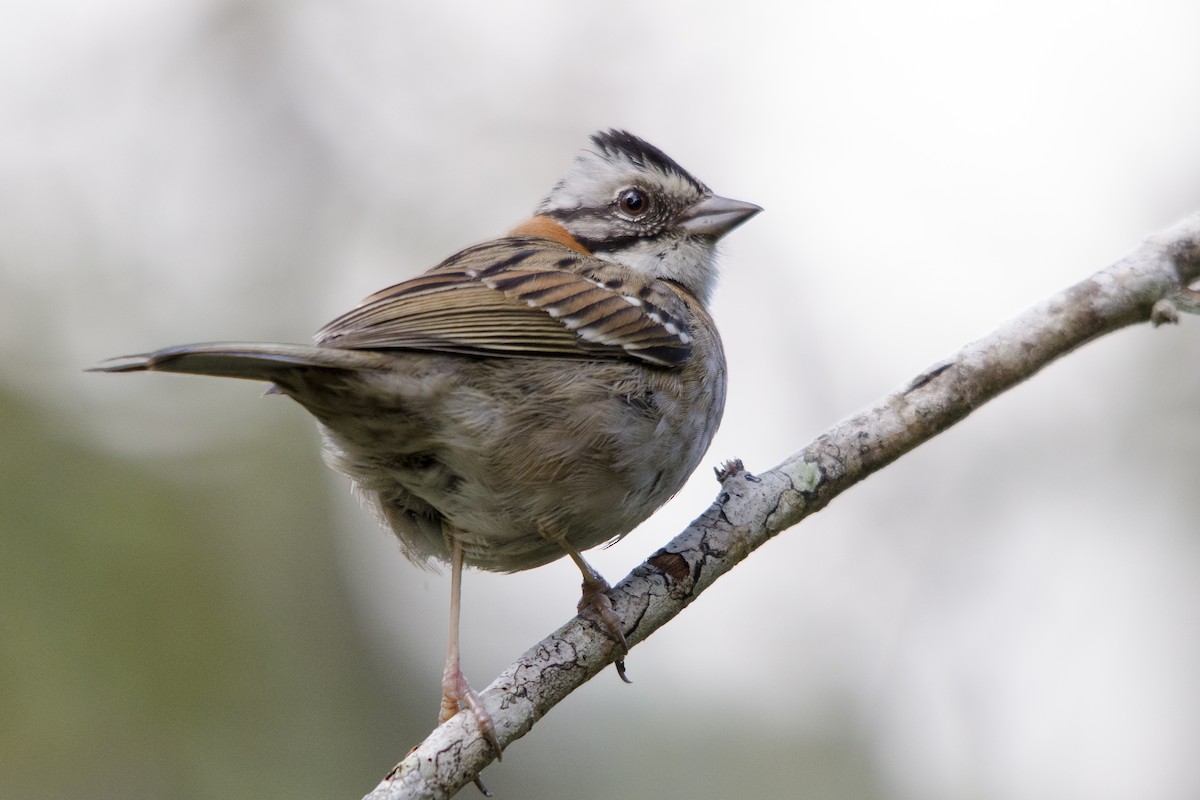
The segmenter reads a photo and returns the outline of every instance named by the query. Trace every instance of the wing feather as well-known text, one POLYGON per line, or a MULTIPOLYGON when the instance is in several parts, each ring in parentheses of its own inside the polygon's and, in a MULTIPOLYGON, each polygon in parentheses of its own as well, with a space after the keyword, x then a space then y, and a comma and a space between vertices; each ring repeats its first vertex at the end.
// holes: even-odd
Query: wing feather
POLYGON ((690 313, 679 288, 548 240, 510 237, 465 250, 425 274, 370 295, 360 306, 326 325, 317 335, 318 345, 350 349, 403 349, 461 353, 488 357, 547 356, 596 359, 632 358, 664 366, 681 365, 691 353, 691 339, 686 326, 690 313))

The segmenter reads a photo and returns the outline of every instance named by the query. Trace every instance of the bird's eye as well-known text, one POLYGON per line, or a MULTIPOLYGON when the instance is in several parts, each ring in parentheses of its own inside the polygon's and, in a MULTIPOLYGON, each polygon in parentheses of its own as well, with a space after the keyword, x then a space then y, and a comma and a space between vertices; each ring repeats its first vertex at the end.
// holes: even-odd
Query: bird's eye
POLYGON ((632 217, 637 217, 646 213, 649 209, 651 204, 649 195, 643 190, 636 188, 630 188, 621 192, 618 198, 618 206, 621 212, 632 217))

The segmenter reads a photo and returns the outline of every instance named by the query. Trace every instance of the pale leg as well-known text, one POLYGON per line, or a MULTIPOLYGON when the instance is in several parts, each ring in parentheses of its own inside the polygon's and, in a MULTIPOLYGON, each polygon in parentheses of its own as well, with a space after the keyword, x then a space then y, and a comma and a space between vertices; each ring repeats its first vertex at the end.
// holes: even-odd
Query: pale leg
POLYGON ((461 601, 461 580, 463 565, 463 550, 459 541, 451 540, 451 592, 447 654, 442 683, 443 694, 439 717, 439 725, 466 708, 473 715, 480 733, 491 745, 499 761, 501 757, 501 748, 496 735, 493 720, 482 704, 478 695, 469 685, 461 669, 459 645, 459 625, 461 601))

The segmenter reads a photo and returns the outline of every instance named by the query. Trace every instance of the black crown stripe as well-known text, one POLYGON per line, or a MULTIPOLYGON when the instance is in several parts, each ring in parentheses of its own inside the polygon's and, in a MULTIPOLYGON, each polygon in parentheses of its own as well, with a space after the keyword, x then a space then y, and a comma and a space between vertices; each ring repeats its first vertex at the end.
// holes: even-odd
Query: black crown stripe
POLYGON ((654 167, 666 173, 679 176, 703 192, 707 191, 707 187, 695 178, 675 161, 660 149, 640 138, 624 130, 612 129, 606 131, 598 132, 590 138, 601 154, 621 154, 637 165, 654 167))

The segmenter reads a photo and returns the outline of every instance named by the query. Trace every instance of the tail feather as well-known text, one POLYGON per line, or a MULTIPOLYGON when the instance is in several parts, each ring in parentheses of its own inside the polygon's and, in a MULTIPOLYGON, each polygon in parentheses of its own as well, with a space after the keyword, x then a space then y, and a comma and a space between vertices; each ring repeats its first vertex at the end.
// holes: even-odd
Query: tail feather
POLYGON ((275 382, 300 369, 312 368, 350 370, 380 368, 388 363, 387 357, 377 352, 299 345, 267 343, 214 343, 175 346, 144 354, 120 357, 103 362, 87 371, 116 373, 150 371, 192 374, 275 382))

